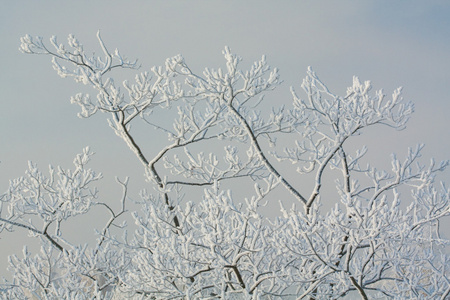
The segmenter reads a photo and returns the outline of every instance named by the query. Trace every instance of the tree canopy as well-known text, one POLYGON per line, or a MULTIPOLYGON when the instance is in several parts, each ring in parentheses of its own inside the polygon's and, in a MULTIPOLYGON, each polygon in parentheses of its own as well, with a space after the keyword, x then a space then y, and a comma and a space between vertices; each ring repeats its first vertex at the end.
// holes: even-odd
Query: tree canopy
POLYGON ((225 68, 206 68, 200 73, 193 71, 181 55, 168 58, 165 64, 137 74, 133 82, 126 80, 119 84, 114 79, 122 69, 139 69, 138 61, 130 60, 117 50, 111 51, 98 33, 101 55, 92 54, 72 35, 62 44, 53 36, 48 44, 40 37, 23 36, 20 49, 23 53, 50 56, 56 73, 91 87, 96 95, 80 93, 70 99, 80 107, 79 118, 89 118, 97 114, 105 114, 110 127, 142 164, 149 185, 141 191, 139 202, 128 198, 128 178, 116 180, 123 190, 119 211, 98 197, 96 184, 103 176, 87 167, 93 153, 88 147, 75 157, 73 169, 49 167, 48 175, 31 162, 25 176, 11 181, 8 189, 1 197, 0 232, 26 228, 32 237, 40 240, 42 247, 40 253, 32 253, 25 247, 22 255, 12 255, 9 260, 13 279, 1 284, 2 298, 71 299, 116 299, 120 298, 157 299, 334 299, 356 294, 365 300, 373 297, 443 299, 450 295, 448 241, 440 235, 439 221, 450 214, 449 192, 444 183, 435 183, 435 174, 448 166, 448 161, 423 163, 420 159, 424 144, 410 148, 403 158, 392 154, 390 170, 382 170, 366 161, 367 147, 355 149, 351 141, 374 125, 383 130, 401 130, 405 127, 414 109, 412 103, 403 99, 400 87, 387 97, 382 90, 373 91, 371 83, 354 78, 345 95, 335 95, 310 67, 299 89, 291 88, 292 102, 270 99, 270 92, 282 83, 277 69, 269 67, 265 55, 246 69, 241 68, 242 59, 227 47, 223 51, 225 68), (97 232, 96 244, 75 245, 65 236, 62 224, 82 214, 91 214, 94 206, 101 206, 111 219, 97 232), (133 124, 145 124, 150 138, 153 132, 163 133, 167 138, 146 150, 133 124), (274 201, 281 204, 275 218, 262 213, 263 208, 274 201), (249 183, 249 197, 238 197, 234 191, 249 183), (289 193, 281 199, 277 191, 282 189, 289 193), (334 194, 324 189, 333 184, 334 194), (193 190, 202 192, 202 196, 194 196, 193 190), (329 173, 334 180, 324 180, 329 173))

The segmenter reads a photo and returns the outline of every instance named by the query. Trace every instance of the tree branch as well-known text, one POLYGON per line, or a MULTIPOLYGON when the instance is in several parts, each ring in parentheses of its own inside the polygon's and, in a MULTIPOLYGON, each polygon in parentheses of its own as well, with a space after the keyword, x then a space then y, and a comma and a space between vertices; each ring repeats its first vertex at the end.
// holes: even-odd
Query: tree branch
POLYGON ((49 236, 47 232, 40 231, 34 228, 24 224, 19 223, 5 219, 1 217, 0 216, 0 221, 16 226, 24 228, 31 231, 35 233, 43 236, 52 243, 52 245, 62 252, 64 249, 61 245, 56 242, 51 236, 49 236))

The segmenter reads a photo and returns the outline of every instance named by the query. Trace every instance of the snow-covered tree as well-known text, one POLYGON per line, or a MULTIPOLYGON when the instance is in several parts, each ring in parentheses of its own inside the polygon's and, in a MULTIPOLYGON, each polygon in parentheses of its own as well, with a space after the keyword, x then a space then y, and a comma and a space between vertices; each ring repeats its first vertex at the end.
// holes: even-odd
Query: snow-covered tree
POLYGON ((73 77, 76 81, 92 87, 97 96, 79 93, 70 100, 81 107, 80 118, 88 118, 99 113, 104 113, 112 130, 124 141, 142 164, 149 186, 140 192, 139 209, 129 211, 128 179, 116 181, 123 187, 119 212, 99 199, 95 185, 102 175, 86 167, 93 153, 88 147, 74 159, 74 169, 50 168, 47 176, 31 162, 25 176, 11 181, 9 188, 1 197, 0 231, 27 230, 32 237, 40 240, 42 247, 40 253, 31 253, 25 246, 22 255, 13 255, 9 260, 13 280, 5 280, 0 289, 3 299, 281 299, 336 299, 351 294, 362 298, 427 299, 445 299, 450 296, 448 241, 440 236, 439 222, 450 213, 449 192, 443 183, 435 184, 435 173, 447 168, 448 162, 422 164, 420 160, 423 144, 409 150, 403 159, 392 154, 392 170, 380 170, 366 162, 367 147, 356 149, 352 140, 369 127, 402 130, 413 112, 413 105, 402 98, 400 88, 387 97, 382 91, 373 91, 370 82, 361 82, 356 76, 344 96, 335 95, 310 68, 301 86, 303 95, 291 88, 292 102, 263 99, 281 83, 277 69, 270 68, 264 56, 245 70, 240 69, 241 58, 224 48, 225 67, 194 72, 180 55, 167 59, 164 65, 136 75, 134 82, 116 83, 112 74, 125 68, 138 69, 137 61, 130 61, 117 50, 111 52, 98 34, 101 56, 91 55, 75 37, 70 34, 67 44, 59 43, 54 36, 47 45, 42 38, 22 37, 20 50, 25 53, 51 56, 54 68, 61 77, 73 77), (103 206, 110 216, 94 244, 74 245, 65 235, 62 224, 82 214, 89 214, 93 206, 103 206), (145 149, 131 125, 140 122, 149 126, 147 130, 164 133, 167 142, 152 143, 151 149, 145 149), (274 217, 261 212, 268 203, 279 202, 280 212, 274 217), (239 183, 250 186, 250 196, 239 196, 239 183), (334 177, 334 181, 326 180, 326 174, 334 177), (335 192, 324 186, 335 185, 335 192), (129 218, 134 224, 123 223, 129 218))

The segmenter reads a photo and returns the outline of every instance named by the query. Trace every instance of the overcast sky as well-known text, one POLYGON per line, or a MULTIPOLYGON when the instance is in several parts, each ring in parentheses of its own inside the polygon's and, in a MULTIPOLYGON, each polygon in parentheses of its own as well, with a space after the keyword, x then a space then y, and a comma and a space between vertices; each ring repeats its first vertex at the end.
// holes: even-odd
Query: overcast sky
MULTIPOLYGON (((60 79, 52 69, 49 57, 25 55, 18 51, 20 37, 26 34, 43 36, 46 40, 54 34, 63 42, 71 32, 89 49, 98 51, 95 34, 100 29, 104 41, 111 48, 118 48, 130 58, 138 58, 144 70, 164 63, 165 58, 181 53, 196 72, 208 67, 223 67, 222 50, 226 44, 248 64, 266 54, 269 64, 279 68, 284 82, 277 97, 289 97, 289 85, 299 89, 308 65, 312 67, 334 93, 343 95, 355 74, 362 80, 371 80, 375 89, 383 88, 388 95, 398 86, 403 86, 404 97, 415 102, 416 110, 407 130, 400 132, 390 131, 366 142, 372 147, 372 155, 388 162, 390 152, 405 153, 407 147, 422 142, 426 143, 425 157, 433 156, 440 160, 449 158, 450 137, 448 129, 450 104, 450 2, 444 1, 259 1, 180 1, 0 1, 0 89, 1 93, 0 126, 0 191, 7 190, 8 180, 23 175, 29 160, 36 161, 44 170, 49 163, 69 167, 75 154, 88 144, 97 154, 93 163, 94 168, 104 173, 106 182, 112 184, 115 175, 141 177, 143 169, 133 155, 108 127, 103 114, 88 120, 77 119, 78 107, 70 104, 70 97, 85 88, 69 79, 60 79)), ((449 172, 442 178, 449 182, 449 172)), ((4 247, 4 239, 0 239, 0 248, 4 247)))

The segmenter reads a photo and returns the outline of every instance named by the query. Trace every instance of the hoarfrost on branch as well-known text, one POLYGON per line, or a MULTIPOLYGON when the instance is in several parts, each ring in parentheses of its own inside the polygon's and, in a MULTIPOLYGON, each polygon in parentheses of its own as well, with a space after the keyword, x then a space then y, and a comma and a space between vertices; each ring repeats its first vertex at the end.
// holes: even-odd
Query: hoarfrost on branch
POLYGON ((52 36, 49 44, 28 35, 22 38, 20 50, 25 53, 51 56, 54 68, 61 77, 73 77, 76 81, 92 87, 96 95, 76 94, 70 101, 80 106, 79 118, 88 118, 99 113, 106 114, 109 125, 141 162, 151 188, 141 190, 140 208, 132 213, 128 209, 128 179, 117 181, 123 189, 118 212, 98 199, 95 183, 103 176, 85 167, 93 154, 88 147, 75 158, 73 171, 50 167, 47 176, 31 162, 25 176, 11 181, 9 189, 1 196, 0 232, 27 229, 32 237, 40 239, 42 246, 40 253, 31 254, 25 246, 23 253, 9 258, 13 281, 4 281, 0 288, 4 299, 17 298, 55 299, 68 298, 112 299, 117 298, 156 299, 279 299, 335 299, 351 294, 367 300, 371 297, 444 299, 450 295, 448 241, 440 236, 439 222, 450 213, 449 192, 444 183, 435 184, 435 173, 447 168, 448 162, 424 164, 420 162, 422 145, 409 149, 403 158, 392 155, 392 170, 380 170, 365 162, 367 147, 355 150, 351 141, 368 127, 379 126, 379 130, 404 129, 413 111, 413 105, 402 98, 400 88, 387 97, 382 90, 372 92, 372 84, 355 78, 343 97, 332 93, 310 67, 302 84, 303 95, 291 87, 292 101, 289 105, 270 104, 264 97, 281 83, 277 69, 269 66, 264 56, 244 71, 239 67, 242 59, 226 47, 223 52, 225 69, 206 68, 202 73, 194 72, 180 55, 167 59, 164 65, 136 75, 133 82, 116 83, 112 74, 125 68, 138 69, 137 62, 127 59, 118 50, 110 51, 98 33, 101 56, 90 55, 72 34, 65 45, 52 36), (93 206, 103 207, 110 218, 100 231, 95 245, 74 245, 65 236, 61 224, 78 215, 89 213, 93 206), (145 142, 138 139, 131 125, 138 122, 148 124, 148 130, 163 133, 168 139, 147 149, 145 142), (279 201, 276 189, 286 189, 293 199, 282 199, 280 212, 276 218, 268 218, 261 211, 268 202, 279 201), (223 187, 228 182, 252 183, 253 194, 243 199, 223 187), (336 194, 323 193, 326 172, 336 175, 336 194), (204 190, 201 199, 190 199, 189 190, 204 190), (412 192, 399 196, 408 186, 412 192), (127 218, 135 223, 127 226, 127 218))

